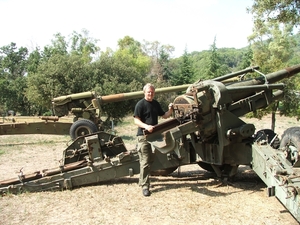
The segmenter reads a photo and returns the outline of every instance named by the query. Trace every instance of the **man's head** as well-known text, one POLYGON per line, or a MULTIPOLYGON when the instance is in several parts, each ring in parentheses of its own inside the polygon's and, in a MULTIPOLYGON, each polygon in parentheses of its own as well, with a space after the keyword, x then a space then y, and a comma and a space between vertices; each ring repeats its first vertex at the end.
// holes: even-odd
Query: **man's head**
POLYGON ((155 93, 155 88, 151 83, 147 83, 143 88, 145 99, 148 101, 152 101, 154 97, 155 93))

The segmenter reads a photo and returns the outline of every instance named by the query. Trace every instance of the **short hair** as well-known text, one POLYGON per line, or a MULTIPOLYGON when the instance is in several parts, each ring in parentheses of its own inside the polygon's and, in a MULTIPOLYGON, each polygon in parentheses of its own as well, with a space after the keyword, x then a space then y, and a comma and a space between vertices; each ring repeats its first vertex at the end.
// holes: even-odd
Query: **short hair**
POLYGON ((155 88, 153 84, 149 83, 147 83, 143 88, 144 93, 145 92, 147 88, 153 88, 155 92, 155 88))

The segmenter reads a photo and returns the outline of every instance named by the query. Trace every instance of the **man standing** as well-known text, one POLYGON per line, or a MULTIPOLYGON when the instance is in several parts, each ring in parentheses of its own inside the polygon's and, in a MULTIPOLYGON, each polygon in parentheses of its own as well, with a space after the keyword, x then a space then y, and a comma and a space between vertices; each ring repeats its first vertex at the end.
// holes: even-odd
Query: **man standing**
POLYGON ((144 97, 136 104, 134 112, 134 123, 138 126, 137 135, 138 146, 137 147, 139 157, 140 167, 140 173, 139 184, 142 188, 142 192, 144 196, 150 196, 150 182, 149 178, 151 169, 151 164, 153 163, 155 154, 152 151, 151 145, 146 141, 144 134, 144 129, 151 133, 153 131, 154 125, 158 124, 158 115, 165 119, 171 116, 173 111, 173 105, 169 103, 169 109, 167 112, 163 111, 160 104, 154 99, 155 93, 155 88, 152 84, 148 83, 143 87, 144 97))

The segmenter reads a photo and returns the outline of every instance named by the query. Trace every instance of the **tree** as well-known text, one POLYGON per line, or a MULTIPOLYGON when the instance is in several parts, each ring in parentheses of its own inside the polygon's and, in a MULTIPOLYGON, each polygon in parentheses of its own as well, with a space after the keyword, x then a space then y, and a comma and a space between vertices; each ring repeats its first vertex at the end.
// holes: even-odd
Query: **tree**
MULTIPOLYGON (((141 90, 144 84, 144 80, 148 73, 151 63, 151 59, 147 56, 139 49, 132 50, 131 45, 132 43, 135 47, 137 42, 133 39, 127 37, 125 38, 131 42, 123 42, 124 39, 119 41, 121 47, 116 52, 108 51, 102 53, 99 59, 95 61, 92 65, 94 73, 95 85, 94 90, 102 96, 104 95, 117 94, 126 92, 139 91, 141 90)), ((124 116, 133 111, 133 108, 136 102, 135 100, 129 100, 127 101, 122 101, 115 103, 106 104, 102 106, 102 112, 106 117, 106 122, 109 122, 112 117, 116 121, 121 120, 124 116)))
POLYGON ((99 49, 96 45, 96 40, 88 37, 88 33, 84 31, 84 34, 79 34, 74 31, 69 40, 67 40, 59 33, 55 35, 55 39, 52 41, 52 45, 44 47, 43 52, 34 51, 30 56, 30 72, 28 75, 28 87, 26 90, 26 95, 32 104, 40 111, 49 110, 51 107, 51 100, 55 97, 62 95, 64 95, 92 90, 93 86, 93 73, 91 70, 91 63, 94 59, 92 54, 96 54, 99 49))
POLYGON ((0 103, 4 106, 5 110, 13 109, 13 110, 25 115, 30 113, 30 107, 27 99, 25 95, 25 90, 27 86, 27 63, 28 52, 27 48, 22 47, 18 48, 15 43, 11 43, 10 45, 4 46, 0 48, 0 65, 1 73, 0 78, 1 92, 0 103))
POLYGON ((172 75, 172 73, 169 68, 170 56, 164 48, 162 46, 159 51, 159 57, 157 61, 158 63, 157 78, 157 82, 161 82, 163 81, 168 82, 172 75))
POLYGON ((66 41, 64 36, 63 36, 59 33, 58 33, 54 35, 54 39, 51 40, 52 44, 53 45, 48 45, 44 47, 42 54, 43 61, 48 59, 53 55, 64 55, 68 54, 68 45, 67 41, 66 41))
POLYGON ((100 49, 96 44, 97 44, 98 40, 93 38, 89 37, 89 33, 86 29, 82 30, 82 34, 75 32, 76 31, 73 32, 70 40, 71 44, 71 54, 74 54, 81 55, 81 56, 87 63, 92 61, 94 55, 97 54, 100 49))
POLYGON ((213 78, 226 74, 228 71, 228 69, 226 65, 221 63, 221 59, 219 53, 218 54, 218 49, 216 45, 216 38, 215 36, 214 41, 210 48, 210 55, 209 55, 207 64, 204 77, 206 78, 204 79, 209 79, 213 78))
POLYGON ((123 39, 119 39, 118 42, 119 50, 123 50, 126 49, 130 52, 127 52, 133 56, 133 57, 137 57, 138 55, 142 53, 141 43, 137 41, 133 38, 129 36, 125 36, 123 39))
MULTIPOLYGON (((254 64, 260 65, 261 70, 263 73, 267 73, 279 70, 287 66, 289 61, 293 56, 295 44, 294 38, 292 36, 295 25, 299 24, 299 14, 300 4, 293 1, 280 1, 276 2, 272 5, 267 1, 259 1, 255 1, 249 12, 253 13, 254 21, 254 26, 253 33, 249 38, 249 40, 252 44, 254 64), (298 12, 293 16, 295 7, 298 8, 298 12)), ((279 106, 279 102, 270 105, 267 109, 258 111, 257 116, 261 117, 265 114, 271 112, 272 114, 272 118, 271 129, 275 130, 275 113, 279 106)), ((298 111, 299 105, 289 104, 285 104, 283 100, 282 106, 295 107, 294 109, 282 110, 283 113, 288 116, 294 115, 294 110, 298 111)), ((291 87, 288 81, 284 81, 290 89, 291 87)), ((291 98, 286 96, 285 100, 291 98)))
POLYGON ((27 48, 21 47, 18 49, 15 43, 11 43, 10 45, 4 46, 0 48, 1 62, 1 67, 4 72, 5 77, 10 80, 13 80, 26 74, 26 68, 28 52, 27 48))
POLYGON ((51 100, 55 97, 62 95, 67 95, 73 93, 77 93, 86 91, 91 90, 91 86, 89 82, 90 78, 89 69, 88 71, 89 64, 86 64, 84 59, 77 55, 63 55, 57 54, 53 55, 46 61, 41 62, 36 72, 28 75, 28 87, 26 93, 29 99, 34 105, 39 106, 43 108, 50 109, 51 107, 51 100))
POLYGON ((188 84, 192 83, 192 80, 194 76, 193 68, 192 67, 192 63, 189 57, 189 55, 187 51, 187 48, 185 48, 184 53, 182 57, 182 62, 180 65, 180 69, 179 74, 175 75, 174 76, 172 82, 173 85, 177 85, 188 84))
POLYGON ((157 83, 163 82, 167 82, 170 78, 171 75, 172 77, 170 66, 169 68, 170 57, 173 51, 174 51, 174 47, 170 45, 161 45, 158 41, 150 42, 144 40, 144 44, 142 46, 143 52, 148 55, 151 59, 152 63, 149 75, 154 78, 155 77, 157 83))
MULTIPOLYGON (((239 69, 244 69, 250 67, 253 61, 253 51, 251 45, 249 45, 246 52, 243 54, 241 63, 239 67, 239 69)), ((255 66, 254 64, 253 66, 255 66)))
POLYGON ((36 49, 32 51, 29 55, 27 62, 27 72, 30 73, 34 73, 36 72, 39 65, 42 59, 42 56, 40 51, 39 48, 36 48, 36 49))
POLYGON ((260 30, 261 29, 256 29, 258 28, 265 23, 271 22, 272 23, 277 22, 285 24, 290 24, 294 26, 300 25, 300 2, 297 0, 274 0, 270 1, 262 0, 254 0, 252 7, 248 8, 248 12, 252 14, 254 19, 254 23, 256 30, 260 30))

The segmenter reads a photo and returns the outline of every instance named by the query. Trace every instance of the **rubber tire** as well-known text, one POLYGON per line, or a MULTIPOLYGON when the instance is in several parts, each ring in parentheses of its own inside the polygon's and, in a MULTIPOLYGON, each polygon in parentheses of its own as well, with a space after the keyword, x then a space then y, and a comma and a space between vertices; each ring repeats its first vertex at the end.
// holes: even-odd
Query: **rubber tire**
MULTIPOLYGON (((270 144, 270 143, 276 135, 276 134, 273 130, 269 129, 263 129, 256 132, 255 140, 256 139, 260 138, 260 140, 267 140, 268 138, 268 144, 270 144)), ((271 145, 272 148, 277 149, 279 148, 280 144, 280 140, 277 136, 271 145)))
POLYGON ((71 125, 69 133, 72 140, 74 140, 80 136, 81 136, 97 132, 98 131, 98 127, 91 121, 87 119, 81 119, 76 121, 71 125))
MULTIPOLYGON (((300 127, 291 127, 287 129, 286 129, 282 135, 281 141, 280 144, 280 149, 284 149, 289 144, 295 147, 298 151, 299 153, 300 149, 300 127)), ((287 158, 292 164, 290 156, 288 156, 287 158)))

